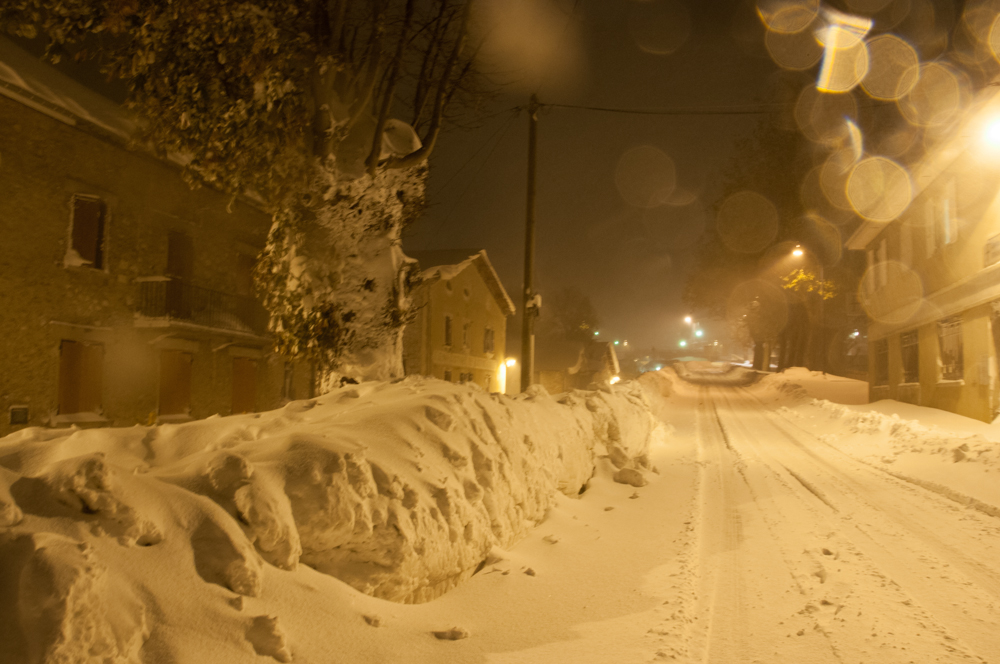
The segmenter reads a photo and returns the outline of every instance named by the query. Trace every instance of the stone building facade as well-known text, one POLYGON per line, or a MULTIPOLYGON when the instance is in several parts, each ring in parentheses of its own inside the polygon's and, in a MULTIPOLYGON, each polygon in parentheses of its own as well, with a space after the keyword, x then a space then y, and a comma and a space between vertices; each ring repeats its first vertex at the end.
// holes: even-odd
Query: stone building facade
POLYGON ((887 398, 942 409, 984 421, 992 421, 1000 411, 997 359, 1000 355, 1000 144, 991 134, 1000 115, 1000 96, 993 87, 983 91, 951 134, 911 168, 911 201, 903 214, 888 223, 868 221, 847 242, 848 248, 865 251, 868 267, 858 293, 870 318, 868 342, 870 400, 887 398))
POLYGON ((504 392, 506 387, 506 321, 515 311, 514 306, 498 278, 484 251, 466 250, 408 252, 422 267, 420 284, 414 289, 413 299, 415 318, 404 330, 404 367, 406 374, 426 375, 453 382, 473 382, 492 392, 504 392))
POLYGON ((4 40, 0 50, 0 180, 0 227, 5 247, 0 260, 0 436, 27 426, 112 426, 176 421, 277 407, 286 399, 311 396, 310 367, 276 356, 266 330, 267 316, 251 294, 251 270, 269 227, 269 217, 247 201, 229 197, 208 188, 192 190, 182 180, 177 166, 126 147, 131 124, 118 107, 65 77, 4 40))

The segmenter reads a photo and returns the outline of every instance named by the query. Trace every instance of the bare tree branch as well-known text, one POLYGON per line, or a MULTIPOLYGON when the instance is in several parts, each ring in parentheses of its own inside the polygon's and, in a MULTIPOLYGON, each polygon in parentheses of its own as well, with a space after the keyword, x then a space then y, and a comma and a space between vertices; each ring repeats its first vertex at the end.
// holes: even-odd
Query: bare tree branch
POLYGON ((441 78, 436 95, 433 113, 428 131, 423 140, 420 148, 403 157, 390 159, 387 164, 387 168, 406 168, 415 166, 424 161, 433 149, 440 131, 444 109, 449 93, 449 84, 454 66, 463 51, 467 37, 467 29, 471 0, 464 5, 457 37, 441 78))
POLYGON ((395 91, 395 87, 408 36, 410 23, 412 19, 414 6, 414 0, 407 0, 405 11, 404 21, 397 42, 397 47, 387 77, 386 87, 382 94, 382 102, 377 119, 372 144, 372 148, 366 162, 369 174, 374 178, 382 146, 382 136, 395 91))

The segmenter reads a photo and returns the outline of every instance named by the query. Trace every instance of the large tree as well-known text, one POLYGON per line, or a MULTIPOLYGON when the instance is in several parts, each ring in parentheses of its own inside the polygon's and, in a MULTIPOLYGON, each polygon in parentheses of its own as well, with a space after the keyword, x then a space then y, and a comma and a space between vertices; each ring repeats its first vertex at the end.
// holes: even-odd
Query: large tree
POLYGON ((468 42, 469 0, 5 0, 0 7, 0 22, 8 32, 25 37, 46 36, 49 56, 99 59, 108 75, 122 80, 128 88, 127 105, 141 121, 135 144, 163 156, 181 156, 191 184, 206 184, 230 193, 255 197, 274 218, 256 273, 258 290, 272 316, 272 329, 282 352, 320 362, 328 383, 345 375, 358 379, 387 379, 401 374, 401 337, 409 306, 409 278, 413 263, 400 249, 400 229, 422 209, 427 156, 435 146, 449 107, 475 94, 481 80, 474 67, 474 46, 468 42))

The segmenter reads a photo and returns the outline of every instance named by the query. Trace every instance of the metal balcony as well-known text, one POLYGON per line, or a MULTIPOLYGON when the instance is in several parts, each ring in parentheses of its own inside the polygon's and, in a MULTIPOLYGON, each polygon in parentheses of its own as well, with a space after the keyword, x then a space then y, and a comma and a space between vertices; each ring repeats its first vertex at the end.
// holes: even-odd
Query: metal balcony
POLYGON ((269 317, 265 309, 253 298, 215 291, 172 277, 151 277, 137 280, 139 285, 139 294, 137 312, 142 318, 172 320, 222 330, 262 335, 266 334, 269 317))

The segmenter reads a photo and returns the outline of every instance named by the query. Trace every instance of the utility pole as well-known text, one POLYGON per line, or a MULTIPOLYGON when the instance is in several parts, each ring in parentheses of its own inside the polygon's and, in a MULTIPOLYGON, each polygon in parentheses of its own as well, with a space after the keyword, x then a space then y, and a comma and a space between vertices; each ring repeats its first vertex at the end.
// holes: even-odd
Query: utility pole
POLYGON ((534 383, 534 318, 539 314, 533 286, 533 271, 535 243, 534 233, 535 229, 536 167, 537 133, 537 113, 540 107, 536 94, 532 94, 528 106, 529 128, 525 243, 525 256, 523 288, 523 299, 521 349, 521 392, 534 383))

